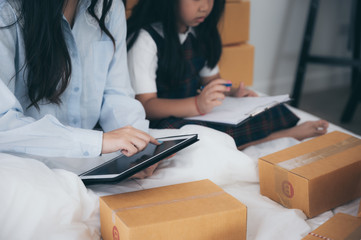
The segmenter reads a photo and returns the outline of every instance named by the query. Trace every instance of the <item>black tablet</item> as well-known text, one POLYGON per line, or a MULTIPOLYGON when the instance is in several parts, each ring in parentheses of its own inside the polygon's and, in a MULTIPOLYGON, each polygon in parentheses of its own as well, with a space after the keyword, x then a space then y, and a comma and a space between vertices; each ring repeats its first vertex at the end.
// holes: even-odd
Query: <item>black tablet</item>
POLYGON ((155 145, 151 143, 142 151, 130 157, 124 155, 120 155, 110 160, 79 175, 82 180, 86 185, 90 184, 118 182, 128 178, 161 160, 192 144, 198 140, 197 134, 192 134, 188 135, 171 136, 167 137, 159 138, 157 140, 163 142, 159 145, 155 145))

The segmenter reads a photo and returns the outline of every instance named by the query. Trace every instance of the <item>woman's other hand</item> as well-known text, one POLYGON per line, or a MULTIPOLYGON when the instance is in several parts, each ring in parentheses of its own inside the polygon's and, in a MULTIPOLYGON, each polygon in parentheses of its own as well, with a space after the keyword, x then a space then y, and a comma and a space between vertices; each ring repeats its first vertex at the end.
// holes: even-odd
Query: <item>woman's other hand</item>
MULTIPOLYGON (((144 178, 152 176, 154 172, 158 166, 161 162, 162 161, 158 162, 145 169, 144 170, 137 173, 132 176, 131 178, 143 179, 144 178)), ((176 155, 177 154, 172 154, 172 155, 164 159, 169 159, 176 155)))

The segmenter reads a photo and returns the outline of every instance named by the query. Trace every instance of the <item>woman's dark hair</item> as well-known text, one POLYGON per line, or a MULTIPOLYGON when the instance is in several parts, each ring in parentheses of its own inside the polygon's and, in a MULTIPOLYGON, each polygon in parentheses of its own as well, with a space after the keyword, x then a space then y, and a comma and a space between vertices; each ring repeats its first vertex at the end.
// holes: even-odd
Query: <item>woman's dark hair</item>
MULTIPOLYGON (((168 79, 172 85, 176 86, 183 74, 185 67, 183 52, 181 46, 178 35, 178 26, 177 21, 179 18, 179 10, 180 0, 139 0, 138 4, 133 8, 132 13, 127 22, 128 31, 127 38, 128 51, 132 47, 139 35, 140 30, 150 25, 150 24, 158 22, 162 24, 164 37, 164 50, 159 62, 159 68, 163 70, 161 79, 168 79)), ((202 54, 205 56, 207 62, 207 66, 211 68, 215 67, 219 60, 222 52, 222 46, 220 37, 217 26, 224 10, 225 0, 214 0, 214 5, 210 14, 203 23, 195 27, 198 42, 201 47, 202 54)))
MULTIPOLYGON (((72 73, 71 60, 64 37, 61 23, 63 15, 63 10, 67 0, 20 0, 20 16, 17 21, 23 21, 23 30, 26 59, 25 67, 28 74, 27 78, 28 96, 31 102, 28 107, 34 106, 39 110, 38 102, 43 99, 47 99, 50 103, 61 104, 60 97, 67 87, 72 73)), ((98 0, 91 0, 91 4, 87 10, 90 15, 95 18, 103 32, 110 37, 114 44, 115 42, 113 37, 105 25, 105 18, 112 4, 112 0, 103 0, 102 14, 99 19, 94 10, 98 0)))

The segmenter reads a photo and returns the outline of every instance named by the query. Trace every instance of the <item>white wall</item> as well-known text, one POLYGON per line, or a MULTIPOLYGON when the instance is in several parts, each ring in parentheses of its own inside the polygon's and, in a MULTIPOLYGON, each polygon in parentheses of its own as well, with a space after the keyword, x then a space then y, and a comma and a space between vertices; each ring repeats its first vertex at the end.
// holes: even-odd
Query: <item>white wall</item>
MULTIPOLYGON (((310 0, 251 0, 251 10, 250 43, 255 46, 254 89, 270 94, 274 94, 291 93, 300 51, 310 0)), ((311 51, 313 53, 337 56, 349 56, 350 54, 347 49, 348 31, 351 6, 351 0, 321 0, 311 51)), ((308 64, 307 73, 305 78, 303 92, 312 91, 344 85, 350 85, 350 69, 342 67, 333 67, 308 64)))

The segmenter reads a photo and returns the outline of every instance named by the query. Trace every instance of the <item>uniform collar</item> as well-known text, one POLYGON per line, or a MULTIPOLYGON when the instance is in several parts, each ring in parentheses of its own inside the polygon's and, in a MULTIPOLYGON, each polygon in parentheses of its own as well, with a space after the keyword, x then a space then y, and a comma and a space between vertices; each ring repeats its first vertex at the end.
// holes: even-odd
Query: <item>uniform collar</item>
POLYGON ((180 42, 182 45, 188 36, 188 34, 193 34, 193 36, 196 36, 195 31, 193 27, 189 27, 187 31, 184 33, 179 33, 179 36, 180 42))
MULTIPOLYGON (((186 39, 188 35, 189 34, 193 34, 193 36, 196 36, 195 29, 193 27, 189 27, 187 31, 184 33, 180 33, 178 34, 179 38, 181 44, 183 44, 186 39)), ((161 23, 159 22, 155 22, 157 23, 152 23, 151 25, 164 39, 163 27, 161 23)))

